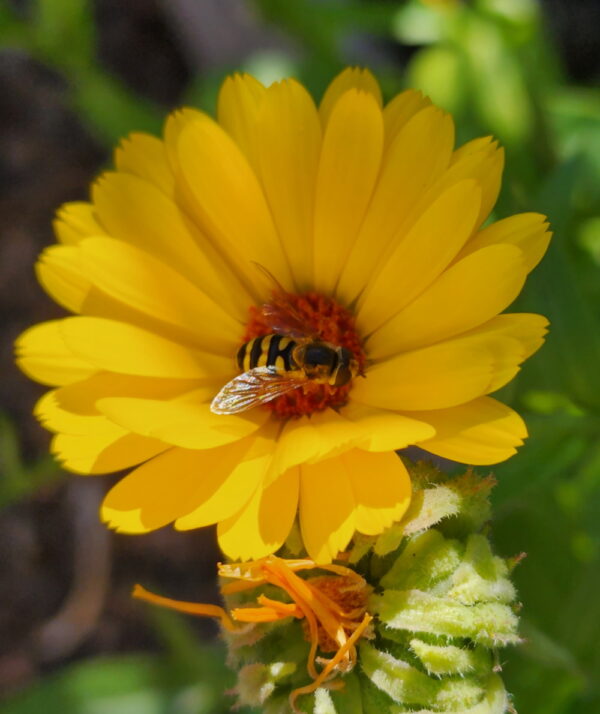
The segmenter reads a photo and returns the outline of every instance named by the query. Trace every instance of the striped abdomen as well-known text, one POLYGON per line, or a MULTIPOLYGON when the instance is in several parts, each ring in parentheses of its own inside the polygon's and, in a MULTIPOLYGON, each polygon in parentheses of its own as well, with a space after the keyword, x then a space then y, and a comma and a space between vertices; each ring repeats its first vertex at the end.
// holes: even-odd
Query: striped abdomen
POLYGON ((274 367, 279 372, 289 372, 299 369, 293 358, 292 353, 297 343, 291 338, 278 334, 272 334, 255 338, 241 346, 237 354, 237 361, 240 372, 246 372, 257 367, 274 367))

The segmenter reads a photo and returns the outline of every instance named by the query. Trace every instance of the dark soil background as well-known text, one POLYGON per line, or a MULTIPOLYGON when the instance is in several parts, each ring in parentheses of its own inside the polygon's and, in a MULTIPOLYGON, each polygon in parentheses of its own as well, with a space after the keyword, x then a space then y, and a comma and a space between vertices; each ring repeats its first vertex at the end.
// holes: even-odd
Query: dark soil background
MULTIPOLYGON (((155 647, 154 637, 128 593, 136 581, 183 599, 203 601, 215 600, 214 565, 219 558, 212 529, 184 534, 167 529, 139 538, 109 534, 97 523, 97 505, 113 479, 91 477, 87 479, 61 478, 0 513, 0 690, 10 693, 27 686, 35 677, 75 659, 99 653, 155 647)), ((61 202, 85 199, 91 178, 110 161, 110 153, 91 136, 69 105, 66 79, 26 54, 6 49, 0 51, 0 316, 2 327, 0 346, 0 407, 17 429, 25 462, 35 462, 47 452, 49 438, 31 416, 31 408, 44 389, 28 380, 12 366, 12 342, 27 325, 62 315, 34 281, 31 269, 40 250, 53 242, 51 219, 61 202)), ((183 26, 180 11, 188 2, 149 0, 96 0, 97 55, 102 65, 138 94, 169 110, 178 104, 192 77, 240 61, 257 43, 281 43, 278 33, 253 20, 249 32, 244 3, 214 1, 196 5, 197 26, 183 26)), ((545 0, 546 18, 571 80, 592 84, 600 77, 599 3, 595 0, 545 0)), ((212 623, 198 622, 193 624, 202 635, 212 636, 216 629, 212 623)), ((15 3, 25 13, 28 3, 15 3)))

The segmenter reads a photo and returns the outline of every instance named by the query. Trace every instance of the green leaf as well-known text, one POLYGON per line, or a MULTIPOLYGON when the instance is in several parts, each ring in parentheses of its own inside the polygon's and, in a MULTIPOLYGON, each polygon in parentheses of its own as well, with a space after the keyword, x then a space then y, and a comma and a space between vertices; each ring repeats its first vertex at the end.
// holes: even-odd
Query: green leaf
POLYGON ((398 9, 394 18, 392 29, 394 36, 403 43, 410 45, 417 45, 430 44, 440 40, 446 35, 446 20, 449 12, 454 12, 455 8, 448 8, 428 6, 419 0, 410 0, 404 6, 398 9))
POLYGON ((95 36, 92 8, 89 0, 36 0, 32 9, 33 25, 33 31, 36 43, 40 51, 52 62, 62 66, 83 66, 91 62, 94 56, 95 36))
POLYGON ((27 46, 30 42, 29 32, 26 23, 21 20, 13 8, 8 4, 8 0, 0 0, 0 37, 3 47, 7 48, 14 47, 22 48, 27 46))
POLYGON ((467 64, 461 54, 452 47, 443 45, 434 45, 419 52, 408 67, 408 86, 418 88, 431 98, 434 103, 452 113, 456 114, 462 111, 467 98, 468 86, 465 80, 465 73, 468 69, 467 64))
POLYGON ((568 670, 579 675, 578 666, 576 661, 571 652, 560 643, 554 640, 525 618, 522 619, 521 626, 521 630, 525 640, 525 644, 523 648, 523 654, 544 664, 545 667, 558 668, 568 670))
POLYGON ((514 577, 527 617, 523 633, 527 642, 506 660, 506 680, 509 691, 515 692, 515 708, 530 714, 578 714, 583 711, 596 711, 600 696, 595 682, 600 660, 597 644, 600 634, 600 601, 596 595, 600 590, 600 479, 599 420, 591 416, 554 415, 530 420, 531 438, 520 455, 497 468, 499 497, 511 496, 509 500, 502 500, 494 521, 494 538, 501 553, 514 553, 524 550, 529 554, 523 565, 515 570, 514 577))
POLYGON ((588 252, 593 261, 600 267, 600 217, 593 217, 583 222, 580 226, 578 231, 577 240, 582 249, 588 252))
POLYGON ((483 125, 506 144, 523 145, 531 136, 534 122, 533 111, 529 92, 525 82, 524 67, 505 38, 498 23, 491 22, 488 18, 472 13, 465 17, 465 22, 456 31, 456 43, 468 59, 470 79, 473 91, 473 99, 483 125))
POLYGON ((130 91, 118 80, 98 69, 91 67, 83 70, 74 71, 70 76, 72 83, 72 99, 74 106, 99 139, 107 145, 112 146, 131 131, 144 131, 159 135, 162 124, 162 113, 150 102, 140 98, 130 91))
POLYGON ((574 159, 558 167, 545 183, 537 201, 537 208, 548 216, 555 234, 547 254, 530 278, 523 299, 519 301, 519 307, 545 314, 550 322, 550 331, 543 349, 543 360, 533 360, 533 365, 537 370, 537 380, 539 388, 563 391, 582 407, 600 412, 600 324, 580 288, 565 245, 565 239, 570 223, 573 196, 581 167, 581 160, 574 159))
POLYGON ((101 658, 70 667, 59 674, 46 678, 27 691, 0 706, 0 714, 99 714, 209 714, 228 710, 233 701, 223 694, 231 683, 231 677, 224 667, 225 654, 222 648, 205 646, 199 650, 203 653, 204 669, 201 680, 196 681, 162 658, 148 655, 132 655, 101 658))
MULTIPOLYGON (((599 429, 598 420, 592 417, 563 414, 525 416, 530 435, 516 457, 494 467, 498 482, 493 494, 494 511, 496 517, 523 503, 537 503, 538 493, 551 489, 554 482, 563 479, 565 474, 572 474, 578 463, 582 459, 599 429)), ((519 546, 516 542, 514 547, 523 549, 524 545, 519 546)))
POLYGON ((40 458, 37 462, 28 465, 24 464, 21 457, 20 448, 17 432, 8 417, 0 412, 0 475, 0 509, 30 495, 42 486, 57 481, 65 475, 56 462, 47 456, 40 458))

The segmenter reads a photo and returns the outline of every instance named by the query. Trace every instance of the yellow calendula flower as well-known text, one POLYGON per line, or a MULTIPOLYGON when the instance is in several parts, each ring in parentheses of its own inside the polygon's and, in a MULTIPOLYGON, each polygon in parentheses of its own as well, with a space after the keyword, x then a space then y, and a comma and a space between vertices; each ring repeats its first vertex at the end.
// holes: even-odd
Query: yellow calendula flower
POLYGON ((410 479, 394 450, 415 444, 435 454, 469 464, 494 464, 510 457, 527 433, 517 413, 487 395, 505 385, 542 342, 547 320, 533 314, 503 314, 546 249, 549 235, 543 215, 520 214, 483 227, 499 192, 504 153, 488 136, 455 149, 453 119, 416 91, 402 92, 383 108, 379 87, 369 72, 350 68, 333 80, 318 109, 300 83, 290 79, 265 88, 249 75, 227 78, 220 92, 217 121, 192 108, 175 112, 167 121, 163 139, 133 133, 116 151, 115 166, 93 185, 91 202, 66 204, 59 212, 55 227, 60 244, 44 251, 37 275, 50 296, 76 315, 34 326, 17 340, 18 363, 29 376, 54 388, 36 406, 37 417, 55 434, 51 449, 67 469, 88 475, 133 468, 108 494, 102 508, 102 518, 120 532, 143 533, 171 523, 183 530, 217 523, 220 546, 231 559, 253 560, 275 552, 287 538, 297 512, 305 548, 314 561, 325 564, 346 547, 354 532, 376 535, 403 515, 410 499, 410 479))

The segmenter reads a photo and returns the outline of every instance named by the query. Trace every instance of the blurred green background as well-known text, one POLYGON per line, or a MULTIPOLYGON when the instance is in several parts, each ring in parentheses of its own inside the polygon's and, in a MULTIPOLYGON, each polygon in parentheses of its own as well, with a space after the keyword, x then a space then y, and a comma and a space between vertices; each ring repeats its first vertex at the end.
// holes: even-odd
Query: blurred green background
POLYGON ((97 522, 96 508, 109 479, 68 479, 47 457, 47 438, 29 414, 40 389, 26 381, 11 365, 11 341, 27 325, 59 314, 34 283, 31 266, 39 249, 52 242, 50 219, 59 202, 84 198, 90 179, 110 158, 110 148, 132 129, 159 132, 164 115, 173 107, 188 103, 212 111, 220 82, 229 71, 243 69, 267 83, 284 76, 297 76, 318 97, 334 74, 346 64, 367 65, 379 76, 387 99, 405 87, 419 88, 455 116, 460 142, 491 132, 507 149, 507 169, 495 218, 530 209, 547 213, 556 234, 551 249, 514 307, 546 314, 553 324, 547 344, 501 396, 525 414, 532 436, 517 457, 498 467, 493 530, 497 550, 504 555, 528 552, 515 576, 524 606, 522 618, 525 647, 505 653, 504 675, 520 714, 592 714, 600 711, 600 269, 600 6, 596 0, 473 0, 95 0, 0 0, 0 212, 3 217, 0 243, 1 357, 0 482, 0 686, 5 693, 1 714, 217 714, 228 711, 232 699, 223 693, 231 683, 213 624, 187 620, 131 602, 128 590, 136 580, 181 599, 214 600, 214 564, 218 557, 212 532, 176 534, 166 530, 139 539, 107 535, 97 522))

